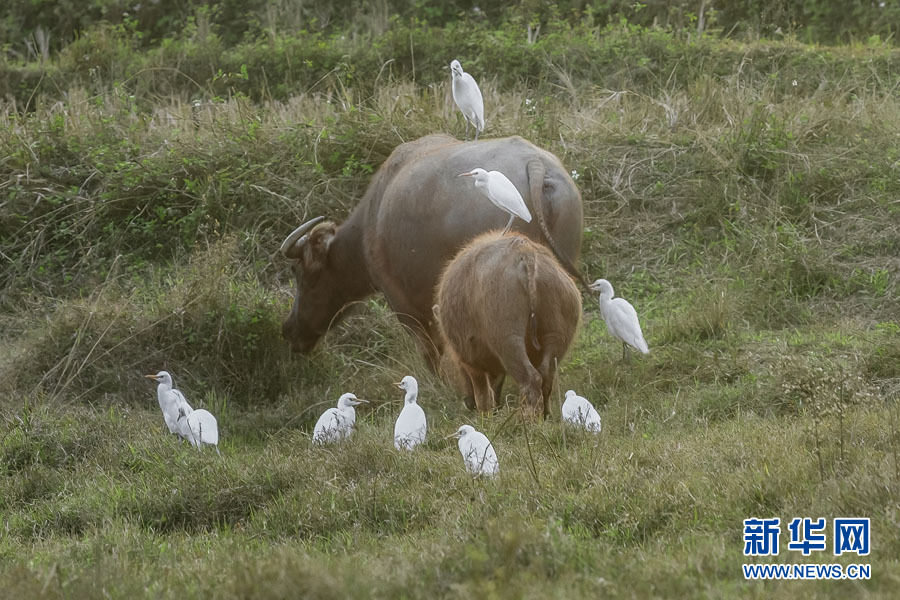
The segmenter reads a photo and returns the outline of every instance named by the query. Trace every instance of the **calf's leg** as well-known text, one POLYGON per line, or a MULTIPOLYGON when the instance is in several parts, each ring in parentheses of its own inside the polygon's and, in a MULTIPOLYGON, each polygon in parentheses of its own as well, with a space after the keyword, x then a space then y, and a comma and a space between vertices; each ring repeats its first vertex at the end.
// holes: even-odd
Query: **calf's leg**
POLYGON ((524 337, 517 335, 511 335, 506 338, 500 357, 501 363, 508 374, 516 381, 523 393, 523 413, 527 418, 536 419, 542 410, 542 379, 541 375, 530 362, 527 352, 524 337))

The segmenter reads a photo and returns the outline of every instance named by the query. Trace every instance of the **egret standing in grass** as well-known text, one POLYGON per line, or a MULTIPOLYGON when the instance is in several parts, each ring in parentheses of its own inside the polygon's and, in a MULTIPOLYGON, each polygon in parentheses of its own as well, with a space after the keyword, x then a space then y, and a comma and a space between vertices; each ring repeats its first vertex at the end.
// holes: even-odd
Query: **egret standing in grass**
POLYGON ((598 279, 590 285, 590 289, 600 293, 599 300, 601 314, 606 323, 608 331, 612 336, 622 341, 623 345, 623 361, 627 356, 627 347, 631 346, 644 354, 649 354, 649 348, 643 336, 636 311, 631 304, 622 298, 613 298, 614 294, 613 287, 606 279, 598 279))
POLYGON ((394 385, 406 391, 403 409, 397 419, 394 430, 394 445, 398 450, 405 449, 410 450, 425 442, 427 425, 425 413, 417 402, 418 387, 417 380, 408 374, 399 382, 394 385))
POLYGON ((326 410, 320 417, 315 425, 312 442, 316 444, 324 444, 340 441, 351 436, 355 425, 356 416, 354 407, 368 401, 358 399, 353 393, 345 393, 338 400, 337 407, 326 410))
POLYGON ((582 427, 586 430, 593 433, 600 433, 601 429, 601 420, 599 414, 591 403, 585 398, 577 395, 574 390, 568 390, 565 394, 565 400, 561 408, 563 422, 576 426, 582 427))
POLYGON ((476 475, 495 476, 499 471, 499 462, 495 451, 489 439, 483 433, 476 431, 471 425, 462 425, 451 437, 458 438, 458 446, 463 459, 467 472, 476 475))
POLYGON ((145 375, 146 378, 152 379, 158 382, 157 390, 158 402, 168 429, 171 433, 176 434, 185 439, 190 439, 190 431, 185 421, 179 424, 179 414, 182 409, 186 414, 193 410, 182 393, 173 387, 173 379, 167 371, 161 371, 156 374, 145 375))
POLYGON ((218 448, 218 434, 217 421, 213 415, 205 409, 191 410, 189 405, 186 410, 183 406, 179 411, 179 424, 183 420, 186 425, 186 430, 189 434, 188 441, 200 451, 203 444, 211 445, 215 447, 217 454, 221 455, 218 448))
POLYGON ((515 218, 518 217, 527 223, 531 223, 532 217, 520 193, 513 183, 502 173, 498 171, 487 171, 481 168, 476 168, 469 172, 459 174, 458 177, 475 177, 475 187, 483 194, 498 208, 510 214, 510 218, 503 232, 504 234, 509 231, 515 218))
POLYGON ((477 142, 478 135, 485 127, 483 98, 479 87, 473 77, 469 74, 464 72, 458 60, 453 60, 450 65, 452 76, 452 94, 454 101, 465 117, 466 123, 466 140, 468 140, 469 123, 475 126, 475 138, 477 142))

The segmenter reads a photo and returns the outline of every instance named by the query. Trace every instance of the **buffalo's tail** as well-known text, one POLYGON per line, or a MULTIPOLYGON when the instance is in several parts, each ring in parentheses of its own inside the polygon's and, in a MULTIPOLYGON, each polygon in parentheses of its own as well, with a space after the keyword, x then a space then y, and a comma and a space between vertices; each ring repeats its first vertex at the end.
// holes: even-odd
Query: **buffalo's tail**
POLYGON ((526 276, 525 286, 528 299, 529 313, 530 315, 528 328, 530 331, 530 338, 532 346, 539 351, 541 347, 538 337, 538 327, 536 315, 537 307, 537 261, 534 252, 526 252, 521 256, 521 260, 524 267, 526 276))
POLYGON ((546 170, 542 160, 534 159, 527 163, 527 169, 530 191, 530 195, 536 218, 543 236, 554 255, 563 267, 589 292, 589 283, 568 256, 564 255, 559 249, 544 218, 543 205, 543 199, 544 181, 546 170))

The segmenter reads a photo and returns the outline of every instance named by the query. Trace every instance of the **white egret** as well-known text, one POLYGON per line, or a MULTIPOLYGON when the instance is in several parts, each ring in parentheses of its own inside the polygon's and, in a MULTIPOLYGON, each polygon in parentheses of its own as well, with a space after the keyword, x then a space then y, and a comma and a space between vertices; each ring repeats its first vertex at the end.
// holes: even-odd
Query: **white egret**
POLYGON ((469 172, 459 174, 458 177, 475 177, 475 187, 480 191, 497 207, 511 215, 503 234, 509 231, 514 220, 517 216, 527 223, 531 223, 532 217, 520 193, 513 183, 502 173, 498 171, 487 171, 481 168, 476 168, 469 172))
POLYGON ((499 462, 495 451, 489 439, 483 433, 476 431, 471 425, 462 425, 451 437, 458 438, 458 446, 463 459, 467 472, 476 475, 495 476, 499 471, 499 462))
POLYGON ((417 381, 413 376, 407 375, 399 382, 394 385, 406 391, 404 406, 395 424, 394 433, 394 444, 397 449, 412 449, 425 441, 427 425, 425 413, 417 402, 418 386, 417 381))
POLYGON ((189 434, 188 441, 200 451, 203 444, 211 445, 215 447, 217 454, 221 455, 218 448, 218 433, 217 422, 214 416, 208 411, 204 409, 191 410, 189 406, 187 411, 183 408, 179 410, 179 424, 183 420, 186 424, 189 434))
POLYGON ((453 60, 450 65, 452 76, 452 94, 454 101, 465 117, 466 123, 466 140, 468 140, 469 123, 475 126, 475 138, 477 142, 478 135, 485 127, 483 98, 479 86, 471 75, 464 72, 458 60, 453 60))
POLYGON ((622 298, 613 298, 614 291, 610 283, 604 279, 598 279, 589 286, 591 290, 600 292, 599 302, 601 314, 606 323, 609 334, 623 342, 623 361, 626 357, 627 346, 631 346, 644 354, 649 354, 649 348, 643 336, 636 311, 631 304, 622 298))
POLYGON ((326 410, 320 417, 315 425, 312 442, 316 444, 323 444, 340 441, 351 436, 355 425, 356 416, 354 406, 368 401, 358 399, 353 393, 344 393, 338 401, 337 407, 326 410))
POLYGON ((599 414, 591 403, 585 398, 577 395, 574 390, 568 390, 565 394, 565 400, 561 408, 562 418, 565 423, 582 427, 588 431, 594 433, 600 433, 601 429, 601 420, 599 414))
POLYGON ((184 439, 190 439, 190 430, 186 423, 179 423, 179 411, 183 409, 186 414, 193 410, 179 390, 173 388, 173 381, 171 375, 166 371, 161 371, 156 374, 145 375, 146 378, 152 379, 158 382, 157 390, 158 402, 166 424, 170 432, 178 435, 184 439))

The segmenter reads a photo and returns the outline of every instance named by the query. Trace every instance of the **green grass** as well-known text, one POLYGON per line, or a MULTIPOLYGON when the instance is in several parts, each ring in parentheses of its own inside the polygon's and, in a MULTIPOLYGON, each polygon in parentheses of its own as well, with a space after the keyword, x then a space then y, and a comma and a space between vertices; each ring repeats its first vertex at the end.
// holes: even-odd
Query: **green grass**
MULTIPOLYGON (((353 209, 376 168, 397 144, 436 131, 463 132, 443 71, 431 73, 424 46, 438 58, 448 32, 416 31, 416 79, 407 68, 324 79, 316 89, 283 87, 267 95, 258 76, 262 58, 224 94, 203 86, 196 101, 175 85, 126 79, 132 61, 163 60, 155 51, 121 55, 114 36, 101 46, 110 68, 87 83, 71 63, 76 46, 45 68, 60 70, 59 89, 39 91, 27 112, 18 100, 0 105, 0 251, 0 583, 11 598, 480 597, 892 597, 900 582, 900 371, 897 170, 900 103, 890 47, 812 47, 789 41, 746 44, 628 28, 551 35, 521 63, 512 29, 493 36, 489 64, 471 63, 485 93, 490 137, 519 134, 555 152, 577 174, 586 214, 582 259, 589 277, 605 277, 637 307, 652 352, 624 364, 600 317, 595 298, 585 298, 584 326, 560 371, 560 393, 571 387, 592 400, 603 417, 604 433, 595 437, 561 429, 558 418, 525 427, 514 417, 517 391, 507 385, 507 406, 485 420, 466 410, 456 392, 427 371, 412 342, 380 298, 365 300, 307 358, 291 356, 279 332, 293 295, 290 271, 276 248, 297 222, 320 213, 340 221, 353 209), (779 562, 871 562, 873 578, 862 582, 744 582, 741 520, 751 517, 871 517, 873 554, 864 560, 788 553, 784 534, 779 562), (165 435, 153 387, 142 375, 166 368, 194 406, 208 407, 219 419, 223 457, 195 451, 165 435), (424 447, 409 455, 393 451, 390 436, 403 396, 390 384, 408 373, 417 375, 431 431, 424 447), (346 390, 368 399, 351 442, 313 449, 308 436, 317 416, 346 390), (501 473, 495 481, 470 480, 453 441, 442 439, 466 421, 489 433, 500 455, 501 473), (570 43, 580 58, 604 47, 625 62, 558 62, 570 43)), ((353 48, 352 60, 377 62, 398 31, 372 45, 323 39, 322 56, 353 48)))

